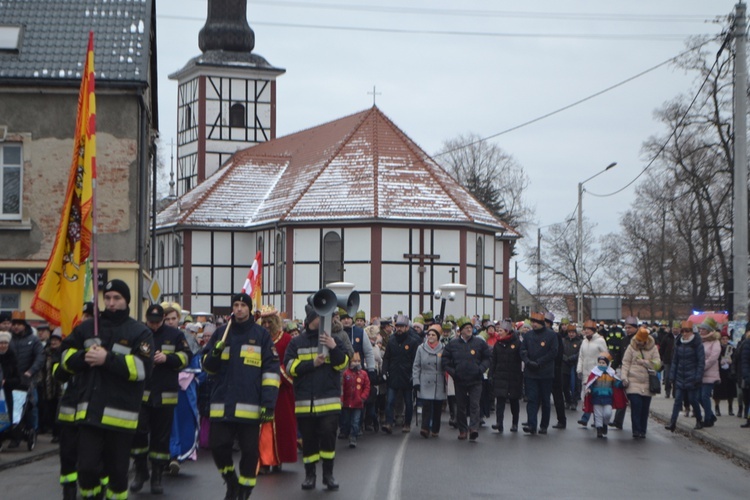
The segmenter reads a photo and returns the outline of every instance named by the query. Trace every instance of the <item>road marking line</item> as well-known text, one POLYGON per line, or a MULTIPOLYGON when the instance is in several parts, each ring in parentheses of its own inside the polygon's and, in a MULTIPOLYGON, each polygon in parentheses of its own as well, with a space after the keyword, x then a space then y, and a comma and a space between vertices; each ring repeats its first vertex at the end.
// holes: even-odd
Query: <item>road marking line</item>
POLYGON ((408 440, 408 435, 405 435, 394 459, 391 471, 391 480, 389 486, 389 490, 387 498, 389 500, 400 500, 400 490, 405 452, 406 447, 408 440))

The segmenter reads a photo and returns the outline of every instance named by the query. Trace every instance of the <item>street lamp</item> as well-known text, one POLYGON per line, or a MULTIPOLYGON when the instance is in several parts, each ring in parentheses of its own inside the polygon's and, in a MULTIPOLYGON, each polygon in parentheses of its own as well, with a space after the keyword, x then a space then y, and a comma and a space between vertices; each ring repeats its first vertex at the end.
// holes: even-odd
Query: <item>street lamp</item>
POLYGON ((583 284, 581 280, 584 268, 583 263, 583 242, 582 219, 582 207, 583 185, 587 182, 616 166, 618 162, 612 162, 607 167, 583 181, 578 183, 578 213, 577 246, 576 259, 579 265, 579 269, 576 273, 577 297, 577 324, 580 326, 583 322, 583 292, 582 288, 583 284))

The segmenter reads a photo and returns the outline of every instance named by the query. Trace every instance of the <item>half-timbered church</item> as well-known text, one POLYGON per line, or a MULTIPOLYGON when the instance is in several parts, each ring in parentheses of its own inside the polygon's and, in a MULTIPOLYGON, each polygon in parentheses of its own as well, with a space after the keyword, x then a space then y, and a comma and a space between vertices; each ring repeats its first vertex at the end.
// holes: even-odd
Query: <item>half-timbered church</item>
POLYGON ((255 38, 247 22, 244 2, 209 1, 209 16, 198 43, 203 53, 172 76, 178 83, 177 199, 158 214, 154 248, 157 253, 155 273, 162 285, 165 299, 176 300, 192 311, 229 312, 231 295, 241 289, 257 251, 263 254, 263 301, 293 317, 303 317, 307 296, 329 283, 343 280, 354 284, 361 297, 361 307, 370 316, 389 315, 401 310, 412 317, 425 309, 439 309, 432 292, 447 282, 467 285, 465 311, 500 318, 509 312, 509 258, 518 233, 480 204, 376 106, 277 139, 276 134, 276 78, 284 73, 253 52, 255 38))

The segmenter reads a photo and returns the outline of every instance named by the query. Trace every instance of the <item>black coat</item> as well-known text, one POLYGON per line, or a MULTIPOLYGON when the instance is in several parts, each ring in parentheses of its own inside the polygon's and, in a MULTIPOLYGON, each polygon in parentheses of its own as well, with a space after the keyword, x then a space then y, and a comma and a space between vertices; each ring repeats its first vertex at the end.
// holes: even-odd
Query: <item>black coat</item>
POLYGON ((520 399, 522 395, 523 375, 521 355, 520 357, 521 342, 514 333, 509 340, 501 341, 497 341, 492 350, 489 376, 493 386, 493 395, 497 397, 513 399, 520 399))
POLYGON ((481 337, 473 336, 467 342, 460 336, 450 341, 443 351, 443 368, 453 379, 457 386, 470 386, 482 383, 484 373, 489 368, 491 355, 488 345, 481 337))
POLYGON ((417 349, 421 344, 421 340, 417 334, 408 331, 402 334, 393 334, 389 339, 383 358, 382 369, 382 373, 388 376, 386 380, 388 388, 395 389, 412 389, 412 371, 417 349))

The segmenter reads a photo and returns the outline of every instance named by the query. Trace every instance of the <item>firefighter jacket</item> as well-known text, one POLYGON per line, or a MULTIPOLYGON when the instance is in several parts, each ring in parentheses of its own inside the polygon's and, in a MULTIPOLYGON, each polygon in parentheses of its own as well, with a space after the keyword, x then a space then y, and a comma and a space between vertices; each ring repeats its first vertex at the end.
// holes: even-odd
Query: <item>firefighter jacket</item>
POLYGON ((232 321, 222 349, 216 349, 216 344, 222 340, 227 324, 216 330, 203 351, 203 369, 210 375, 214 375, 210 399, 210 419, 238 423, 257 423, 261 417, 261 409, 272 416, 276 404, 280 383, 279 358, 270 334, 250 318, 242 323, 232 321))
POLYGON ((292 339, 286 350, 284 361, 287 373, 293 377, 295 397, 295 415, 299 418, 339 413, 341 409, 341 373, 348 368, 349 358, 340 340, 334 337, 336 344, 335 348, 330 349, 324 363, 318 367, 314 367, 314 361, 318 354, 318 330, 304 330, 300 335, 292 339))
POLYGON ((176 406, 178 401, 179 383, 178 378, 179 372, 189 364, 192 357, 192 353, 183 332, 163 323, 157 330, 153 332, 155 353, 160 351, 166 356, 166 361, 160 364, 154 363, 151 376, 147 379, 143 396, 143 404, 153 407, 170 406, 176 406))
POLYGON ((131 432, 135 432, 146 378, 151 373, 153 358, 153 336, 151 330, 128 316, 129 310, 108 314, 107 310, 100 316, 98 337, 94 334, 94 319, 87 320, 76 327, 62 343, 63 352, 60 367, 77 378, 75 422, 79 424, 131 432), (91 367, 84 359, 86 352, 98 343, 107 351, 107 357, 103 365, 91 367))

